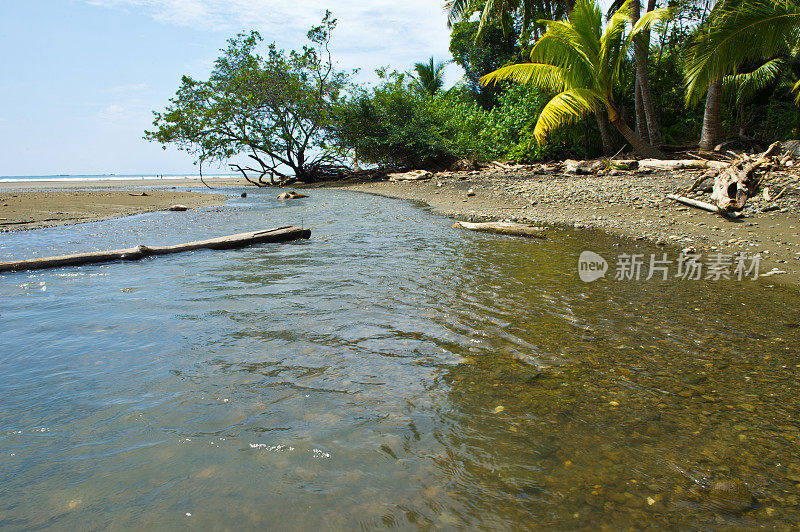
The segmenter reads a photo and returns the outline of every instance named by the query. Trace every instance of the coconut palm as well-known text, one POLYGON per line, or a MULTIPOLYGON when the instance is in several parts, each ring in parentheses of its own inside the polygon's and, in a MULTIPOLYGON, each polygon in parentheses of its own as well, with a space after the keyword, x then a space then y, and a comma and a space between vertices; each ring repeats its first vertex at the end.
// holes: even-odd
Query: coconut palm
POLYGON ((444 71, 446 67, 446 63, 440 62, 435 62, 432 56, 427 63, 418 62, 414 64, 414 68, 417 73, 415 80, 417 86, 424 94, 435 95, 444 86, 444 71))
POLYGON ((448 26, 469 16, 476 11, 481 11, 478 37, 490 19, 498 19, 506 32, 510 29, 516 17, 521 16, 523 28, 527 28, 539 18, 546 17, 557 19, 565 17, 572 9, 574 5, 574 0, 447 0, 444 5, 448 15, 448 26))
POLYGON ((701 137, 701 149, 711 149, 721 138, 721 103, 724 77, 734 75, 741 66, 748 62, 768 60, 786 53, 797 44, 800 34, 800 0, 746 0, 741 2, 718 2, 707 23, 687 47, 685 80, 687 105, 696 105, 706 94, 706 110, 701 137))
POLYGON ((486 84, 505 79, 520 83, 531 83, 544 90, 558 93, 544 106, 534 130, 537 141, 542 142, 551 130, 593 113, 597 115, 605 110, 611 123, 639 154, 648 157, 662 157, 660 151, 649 144, 628 125, 623 116, 621 107, 614 99, 614 87, 620 75, 621 64, 631 48, 634 37, 649 28, 655 21, 665 17, 667 12, 660 10, 651 11, 640 18, 630 31, 626 31, 632 20, 630 2, 626 2, 611 18, 603 31, 603 14, 594 0, 577 0, 568 21, 542 21, 548 29, 536 43, 530 54, 532 62, 504 67, 483 77, 482 82, 486 84))

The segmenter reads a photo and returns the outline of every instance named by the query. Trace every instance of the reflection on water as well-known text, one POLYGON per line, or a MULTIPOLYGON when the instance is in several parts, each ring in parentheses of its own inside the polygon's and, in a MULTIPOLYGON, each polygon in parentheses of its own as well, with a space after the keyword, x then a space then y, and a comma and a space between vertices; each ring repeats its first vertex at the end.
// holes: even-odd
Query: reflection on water
POLYGON ((293 223, 312 227, 311 241, 224 252, 205 251, 142 261, 0 276, 0 527, 10 530, 36 528, 173 528, 189 525, 212 529, 443 527, 640 528, 793 527, 799 519, 798 296, 792 291, 745 283, 578 281, 575 265, 584 248, 612 254, 633 244, 584 233, 556 232, 544 242, 462 232, 408 203, 332 191, 315 191, 311 199, 285 204, 269 199, 275 192, 250 191, 246 199, 235 198, 223 209, 189 213, 162 213, 106 222, 8 235, 0 244, 0 258, 180 241, 293 223), (742 481, 749 492, 739 505, 718 505, 711 486, 723 480, 742 481))

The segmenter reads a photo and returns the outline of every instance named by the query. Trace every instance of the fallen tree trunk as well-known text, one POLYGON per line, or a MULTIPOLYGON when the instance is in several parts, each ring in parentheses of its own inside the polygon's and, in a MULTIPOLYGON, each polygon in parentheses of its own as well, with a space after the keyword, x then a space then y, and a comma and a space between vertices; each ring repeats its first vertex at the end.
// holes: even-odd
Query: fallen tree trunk
POLYGON ((254 232, 249 232, 169 246, 157 247, 150 247, 142 245, 130 248, 99 252, 83 253, 17 261, 0 262, 0 272, 31 270, 124 260, 138 260, 147 256, 172 254, 200 249, 222 250, 239 248, 261 243, 277 243, 310 238, 310 230, 292 226, 287 226, 279 228, 254 232))
POLYGON ((655 170, 663 170, 672 171, 686 169, 720 169, 728 167, 728 164, 720 161, 687 159, 683 160, 642 159, 638 161, 639 168, 647 168, 655 170))
POLYGON ((539 238, 546 238, 546 232, 545 228, 510 222, 492 222, 476 223, 461 221, 456 221, 452 227, 459 227, 470 230, 495 233, 516 236, 521 236, 539 238))

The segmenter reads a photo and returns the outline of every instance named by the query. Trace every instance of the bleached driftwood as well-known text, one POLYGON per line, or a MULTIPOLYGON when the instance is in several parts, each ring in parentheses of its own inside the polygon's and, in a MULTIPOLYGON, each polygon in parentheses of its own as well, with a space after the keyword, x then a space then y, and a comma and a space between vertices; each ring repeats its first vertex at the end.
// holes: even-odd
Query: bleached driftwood
POLYGON ((310 230, 294 226, 287 226, 279 228, 254 232, 248 232, 169 246, 157 247, 150 247, 142 245, 130 248, 107 251, 75 254, 17 261, 0 262, 0 272, 31 270, 124 260, 138 260, 148 256, 172 254, 200 249, 222 250, 239 248, 261 243, 275 243, 310 238, 310 230))
POLYGON ((490 222, 476 223, 461 221, 457 221, 451 227, 459 227, 470 230, 496 233, 515 236, 521 236, 539 238, 546 238, 546 229, 541 227, 536 227, 524 224, 508 222, 490 222))
POLYGON ((759 176, 759 172, 768 171, 771 166, 777 163, 772 157, 780 148, 780 142, 775 142, 763 153, 757 157, 751 157, 745 154, 725 168, 716 178, 711 198, 719 208, 721 212, 732 212, 742 210, 748 198, 756 193, 763 177, 759 176))
POLYGON ((414 170, 409 172, 401 173, 392 173, 388 174, 389 181, 409 181, 424 180, 432 178, 432 173, 424 170, 414 170))
POLYGON ((721 169, 725 168, 729 165, 723 162, 710 160, 697 160, 693 159, 675 160, 647 159, 643 159, 637 162, 640 169, 645 168, 656 170, 661 170, 672 171, 686 169, 721 169))
POLYGON ((668 198, 683 204, 704 210, 714 213, 719 212, 719 208, 715 205, 705 202, 686 197, 680 196, 673 194, 668 194, 667 197, 668 198))

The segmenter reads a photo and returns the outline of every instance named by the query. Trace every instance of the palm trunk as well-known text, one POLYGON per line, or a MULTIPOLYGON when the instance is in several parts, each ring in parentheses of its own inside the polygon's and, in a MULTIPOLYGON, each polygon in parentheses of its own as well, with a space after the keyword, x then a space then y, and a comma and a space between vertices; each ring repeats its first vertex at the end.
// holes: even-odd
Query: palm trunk
MULTIPOLYGON (((649 83, 648 65, 649 41, 645 42, 641 35, 640 37, 634 40, 634 54, 636 66, 638 84, 641 89, 641 93, 642 105, 646 119, 649 141, 653 146, 659 146, 663 144, 658 117, 653 104, 649 83)), ((640 11, 640 5, 639 0, 632 1, 633 17, 633 25, 639 19, 640 11)), ((649 37, 649 34, 644 34, 645 38, 649 37)))
POLYGON ((701 135, 699 146, 702 151, 710 151, 723 140, 721 108, 722 100, 722 80, 717 80, 710 85, 708 90, 701 135))
POLYGON ((602 108, 595 111, 596 119, 600 133, 603 146, 603 153, 607 156, 613 155, 614 151, 609 122, 606 112, 602 108))
POLYGON ((643 105, 641 86, 639 82, 639 77, 637 72, 635 83, 635 101, 634 99, 635 107, 636 126, 635 129, 636 133, 640 135, 645 141, 649 143, 649 133, 647 125, 647 120, 643 105))
POLYGON ((631 129, 620 113, 616 112, 616 118, 610 122, 631 145, 639 155, 648 158, 664 159, 664 155, 655 147, 644 141, 641 136, 631 129))

